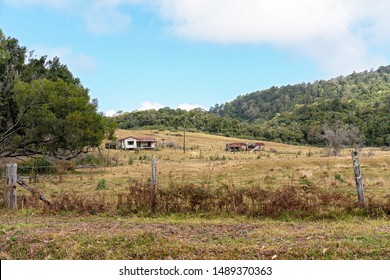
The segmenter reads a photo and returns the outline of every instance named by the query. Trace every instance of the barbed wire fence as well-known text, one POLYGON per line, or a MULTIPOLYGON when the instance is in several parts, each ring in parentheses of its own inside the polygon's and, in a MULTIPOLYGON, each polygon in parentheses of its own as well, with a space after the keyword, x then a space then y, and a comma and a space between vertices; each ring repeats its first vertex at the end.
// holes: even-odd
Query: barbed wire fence
MULTIPOLYGON (((196 179, 189 176, 171 176, 171 174, 159 174, 158 185, 158 189, 167 189, 176 187, 197 186, 210 188, 215 187, 243 188, 256 186, 260 188, 271 187, 279 178, 264 174, 253 176, 246 176, 245 179, 226 176, 222 179, 210 173, 204 173, 202 177, 196 179)), ((70 172, 56 173, 56 167, 43 165, 27 166, 19 165, 18 169, 20 173, 20 177, 38 187, 47 184, 58 184, 70 181, 74 183, 77 179, 82 181, 86 178, 96 184, 103 179, 106 172, 106 167, 94 165, 87 165, 75 167, 78 171, 83 170, 83 172, 77 173, 70 172)), ((111 186, 103 192, 97 190, 89 194, 75 191, 74 189, 70 190, 75 198, 78 194, 80 200, 87 198, 97 202, 104 197, 104 204, 111 205, 119 204, 123 195, 127 195, 125 191, 116 189, 115 186, 111 186)), ((365 185, 369 194, 387 194, 390 184, 390 174, 384 172, 381 177, 371 177, 363 174, 365 185)), ((145 171, 144 173, 140 173, 128 175, 126 183, 130 188, 139 185, 150 185, 154 180, 149 172, 145 171)), ((292 176, 283 182, 286 186, 302 185, 310 187, 315 178, 302 178, 292 172, 292 176)), ((66 197, 66 192, 62 191, 49 194, 52 199, 57 199, 66 197)), ((6 177, 6 165, 0 165, 1 180, 4 182, 6 177)), ((344 178, 330 178, 329 182, 333 180, 336 184, 343 183, 344 178)), ((22 203, 21 207, 23 207, 23 200, 26 205, 27 199, 24 193, 21 198, 22 203)), ((348 192, 355 192, 354 186, 350 186, 348 192)), ((379 167, 369 167, 364 170, 375 169, 379 167)))

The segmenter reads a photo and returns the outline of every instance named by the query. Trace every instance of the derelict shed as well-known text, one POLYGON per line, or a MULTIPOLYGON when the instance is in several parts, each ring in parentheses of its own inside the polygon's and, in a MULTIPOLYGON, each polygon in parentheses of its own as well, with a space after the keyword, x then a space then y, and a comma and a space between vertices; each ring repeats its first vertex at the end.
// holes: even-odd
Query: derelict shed
POLYGON ((227 152, 228 151, 239 151, 246 150, 247 148, 247 144, 245 143, 227 143, 225 148, 227 152))

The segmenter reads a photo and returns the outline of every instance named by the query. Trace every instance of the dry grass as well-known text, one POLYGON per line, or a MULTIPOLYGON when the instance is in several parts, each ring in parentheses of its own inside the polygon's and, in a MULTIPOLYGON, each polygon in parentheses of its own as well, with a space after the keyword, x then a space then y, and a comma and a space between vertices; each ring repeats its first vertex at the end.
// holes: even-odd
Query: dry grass
POLYGON ((354 218, 341 221, 324 220, 318 221, 303 221, 299 220, 287 221, 249 219, 237 217, 233 218, 203 218, 187 216, 162 216, 158 218, 119 217, 60 215, 47 215, 33 211, 20 211, 17 215, 2 211, 0 217, 0 259, 7 259, 269 259, 273 258, 282 259, 390 259, 390 227, 388 221, 363 218, 354 218))

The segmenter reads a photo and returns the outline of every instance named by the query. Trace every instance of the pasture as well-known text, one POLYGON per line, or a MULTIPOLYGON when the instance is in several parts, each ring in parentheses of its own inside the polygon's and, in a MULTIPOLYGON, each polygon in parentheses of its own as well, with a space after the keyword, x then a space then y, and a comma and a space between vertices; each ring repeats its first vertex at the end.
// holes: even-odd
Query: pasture
POLYGON ((229 142, 254 142, 249 140, 187 132, 185 154, 183 150, 184 132, 158 131, 133 131, 117 130, 117 138, 129 136, 157 138, 159 143, 164 142, 166 147, 155 150, 126 151, 101 148, 100 152, 94 151, 72 166, 62 163, 56 163, 56 172, 50 172, 32 177, 33 167, 19 162, 20 175, 32 186, 40 190, 53 203, 50 208, 18 187, 18 211, 4 209, 4 201, 0 201, 0 259, 390 259, 390 151, 374 148, 364 148, 360 155, 367 205, 367 209, 360 209, 358 205, 350 149, 344 149, 339 157, 327 157, 323 148, 289 145, 267 142, 261 151, 225 152, 225 144, 229 142), (157 157, 157 208, 153 213, 150 209, 151 191, 151 157, 157 157))

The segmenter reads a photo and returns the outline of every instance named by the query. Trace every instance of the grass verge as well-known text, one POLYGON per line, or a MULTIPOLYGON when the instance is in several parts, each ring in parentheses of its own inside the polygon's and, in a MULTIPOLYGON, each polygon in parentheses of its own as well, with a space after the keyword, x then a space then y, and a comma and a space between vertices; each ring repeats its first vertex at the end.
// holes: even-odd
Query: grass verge
POLYGON ((34 210, 21 210, 15 213, 2 210, 0 214, 0 259, 7 259, 108 259, 269 259, 390 259, 390 224, 388 219, 372 219, 365 217, 348 216, 341 220, 319 220, 315 221, 300 219, 288 220, 254 219, 241 216, 220 217, 192 215, 176 215, 149 217, 134 217, 86 215, 81 216, 73 213, 66 213, 53 215, 34 210))

